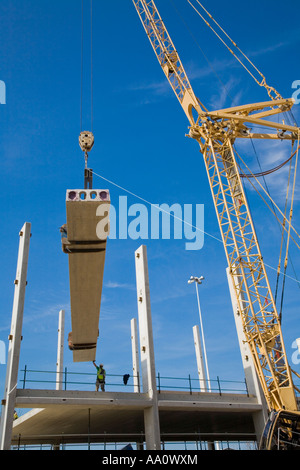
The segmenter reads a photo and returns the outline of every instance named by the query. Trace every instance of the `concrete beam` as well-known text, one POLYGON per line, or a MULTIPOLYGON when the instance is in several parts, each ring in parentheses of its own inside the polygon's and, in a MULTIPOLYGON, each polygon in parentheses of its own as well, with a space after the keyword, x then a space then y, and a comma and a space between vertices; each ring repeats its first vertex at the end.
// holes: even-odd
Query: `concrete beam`
POLYGON ((152 405, 152 401, 147 394, 141 394, 132 392, 97 392, 54 390, 19 389, 18 388, 16 402, 19 408, 37 408, 41 407, 45 408, 54 407, 58 405, 69 406, 79 406, 83 407, 87 406, 91 407, 96 406, 96 407, 103 406, 106 408, 125 407, 129 409, 135 408, 144 409, 152 405))
POLYGON ((67 190, 66 199, 67 224, 61 228, 63 251, 68 254, 69 260, 70 295, 71 307, 73 362, 92 361, 96 359, 96 353, 97 340, 99 333, 99 321, 107 237, 109 233, 109 218, 110 198, 108 190, 87 189, 83 190, 67 190))

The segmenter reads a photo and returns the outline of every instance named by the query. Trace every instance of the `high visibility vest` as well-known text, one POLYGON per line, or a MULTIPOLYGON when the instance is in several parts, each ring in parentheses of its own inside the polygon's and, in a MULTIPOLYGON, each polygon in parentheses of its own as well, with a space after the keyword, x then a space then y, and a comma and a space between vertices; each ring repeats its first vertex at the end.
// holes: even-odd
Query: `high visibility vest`
POLYGON ((105 370, 103 369, 98 368, 97 373, 97 378, 101 381, 103 381, 105 376, 105 370))

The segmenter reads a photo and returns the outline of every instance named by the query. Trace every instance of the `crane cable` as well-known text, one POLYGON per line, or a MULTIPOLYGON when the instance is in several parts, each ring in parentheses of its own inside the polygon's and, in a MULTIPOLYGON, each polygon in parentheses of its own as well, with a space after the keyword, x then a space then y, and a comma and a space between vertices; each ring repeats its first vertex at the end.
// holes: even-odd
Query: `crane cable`
MULTIPOLYGON (((290 238, 290 234, 291 224, 293 212, 293 206, 295 193, 296 175, 297 170, 298 158, 299 151, 297 150, 295 165, 294 171, 294 175, 292 191, 289 218, 289 225, 288 236, 286 246, 286 252, 284 264, 284 274, 286 273, 288 261, 288 255, 290 238)), ((284 295, 285 277, 284 275, 283 282, 283 286, 282 290, 281 303, 279 316, 279 320, 281 321, 282 315, 283 299, 284 295)), ((299 141, 299 130, 298 132, 298 143, 299 141)))
MULTIPOLYGON (((277 275, 275 293, 275 303, 276 303, 278 291, 279 278, 280 278, 281 263, 282 251, 283 248, 284 234, 285 220, 284 218, 282 225, 282 229, 281 240, 279 258, 278 266, 277 271, 277 275)), ((292 162, 290 161, 289 171, 287 188, 285 206, 284 213, 286 217, 288 198, 289 189, 291 170, 291 166, 292 162)), ((281 314, 280 316, 280 323, 281 321, 281 314)))
MULTIPOLYGON (((295 180, 297 168, 299 146, 298 144, 297 148, 293 153, 294 140, 292 146, 291 156, 286 160, 282 163, 276 167, 272 169, 267 171, 254 174, 248 174, 247 177, 254 177, 263 176, 264 181, 266 189, 271 201, 274 212, 275 210, 272 198, 271 200, 269 189, 266 182, 264 176, 272 173, 277 170, 281 168, 288 162, 290 162, 285 205, 283 220, 282 224, 277 220, 282 229, 279 257, 277 272, 274 300, 276 305, 276 303, 279 285, 280 274, 283 274, 283 281, 281 295, 281 300, 279 318, 280 324, 282 320, 283 299, 284 295, 287 265, 288 259, 290 259, 290 262, 294 271, 295 277, 297 277, 295 271, 292 261, 290 258, 289 252, 290 224, 288 231, 288 238, 286 242, 286 253, 284 267, 284 271, 285 272, 281 273, 281 262, 286 221, 287 206, 288 202, 290 182, 292 166, 292 159, 296 154, 296 159, 294 177, 293 190, 291 203, 290 218, 291 223, 291 214, 294 197, 295 184, 295 180)), ((252 138, 251 141, 257 160, 261 169, 260 163, 258 157, 252 138)), ((245 177, 247 176, 241 172, 240 177, 245 177)), ((298 136, 298 143, 299 145, 299 134, 298 136)), ((300 284, 298 284, 298 285, 300 289, 300 284)))
MULTIPOLYGON (((299 236, 293 227, 291 223, 292 217, 292 211, 294 199, 294 195, 296 182, 296 177, 299 149, 300 148, 299 143, 300 133, 298 130, 298 143, 296 151, 292 153, 291 157, 287 160, 290 160, 290 170, 291 172, 292 157, 296 156, 296 161, 295 165, 293 186, 292 195, 290 214, 289 221, 286 216, 287 201, 288 197, 289 190, 287 187, 286 203, 285 212, 283 215, 277 206, 272 199, 270 195, 262 186, 253 174, 250 176, 254 177, 263 190, 266 192, 272 203, 273 211, 254 185, 252 184, 251 180, 247 177, 248 180, 252 186, 257 192, 258 194, 269 208, 279 223, 282 227, 282 234, 280 254, 279 261, 277 269, 276 292, 275 297, 275 304, 276 302, 279 281, 279 277, 282 273, 283 279, 281 294, 281 300, 279 318, 281 324, 282 318, 283 300, 284 296, 287 266, 288 259, 290 258, 289 251, 289 242, 291 238, 300 250, 299 246, 293 238, 290 233, 291 229, 293 229, 299 237, 299 236), (284 267, 284 271, 281 273, 281 264, 282 248, 284 232, 285 230, 288 234, 288 239, 286 243, 286 251, 284 267), (274 205, 279 211, 283 216, 283 220, 282 224, 277 215, 276 216, 274 205), (286 222, 288 222, 288 231, 286 228, 286 222)), ((295 280, 300 288, 300 282, 297 277, 291 258, 290 261, 295 276, 295 280)), ((247 166, 238 153, 235 148, 235 151, 240 160, 247 166)), ((290 179, 290 171, 289 173, 289 181, 290 179)))
MULTIPOLYGON (((253 174, 245 162, 239 154, 235 148, 235 150, 236 154, 240 160, 246 167, 251 173, 253 177, 264 192, 271 201, 273 206, 274 206, 283 218, 288 224, 288 225, 298 238, 300 238, 300 236, 296 230, 271 197, 261 184, 259 181, 253 174)), ((282 226, 282 224, 275 212, 269 205, 254 185, 251 180, 251 178, 246 177, 254 189, 265 203, 270 210, 278 221, 279 221, 282 226)), ((295 241, 293 237, 290 235, 290 237, 299 249, 300 249, 300 248, 299 244, 295 241)), ((285 231, 289 231, 288 230, 285 226, 284 229, 285 231)), ((299 148, 299 144, 298 146, 297 155, 299 148)), ((299 137, 300 139, 300 134, 299 137)))
POLYGON ((296 154, 299 149, 299 147, 298 145, 298 149, 294 151, 289 158, 277 166, 271 169, 263 171, 256 173, 250 173, 246 174, 241 172, 240 175, 241 178, 256 178, 261 176, 265 176, 270 174, 280 169, 285 165, 292 160, 292 159, 296 154))
POLYGON ((268 94, 271 99, 282 99, 281 95, 272 87, 267 84, 265 76, 262 73, 232 39, 200 2, 199 0, 195 0, 217 26, 230 41, 233 45, 242 55, 256 71, 261 77, 261 82, 255 76, 236 54, 234 52, 211 25, 204 17, 196 7, 192 4, 190 0, 186 0, 190 5, 213 32, 229 51, 237 60, 242 66, 250 75, 259 86, 263 86, 267 91, 268 94), (275 96, 272 95, 273 92, 275 96))
MULTIPOLYGON (((93 0, 90 0, 90 90, 90 103, 91 109, 90 108, 91 129, 91 133, 93 130, 93 0)), ((83 87, 84 65, 84 28, 84 0, 82 0, 81 7, 81 88, 80 111, 80 131, 83 132, 83 87)))

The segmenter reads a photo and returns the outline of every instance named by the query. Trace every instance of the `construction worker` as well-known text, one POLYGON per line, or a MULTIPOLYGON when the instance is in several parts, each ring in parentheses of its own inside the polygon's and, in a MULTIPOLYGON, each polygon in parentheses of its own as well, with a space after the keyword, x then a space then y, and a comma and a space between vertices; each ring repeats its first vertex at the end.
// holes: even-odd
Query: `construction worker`
POLYGON ((105 380, 106 372, 103 367, 103 364, 101 364, 100 363, 99 368, 96 364, 94 360, 93 363, 97 370, 96 389, 97 392, 99 389, 99 384, 101 388, 101 391, 105 391, 105 380))

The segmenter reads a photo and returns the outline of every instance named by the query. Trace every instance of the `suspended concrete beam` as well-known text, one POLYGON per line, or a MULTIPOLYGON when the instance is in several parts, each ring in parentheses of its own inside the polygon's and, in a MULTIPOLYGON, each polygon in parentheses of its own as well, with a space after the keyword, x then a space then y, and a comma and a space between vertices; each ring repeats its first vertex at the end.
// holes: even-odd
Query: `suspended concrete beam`
POLYGON ((23 316, 25 297, 25 293, 27 281, 27 272, 31 231, 31 224, 26 222, 20 232, 19 249, 16 274, 13 307, 12 313, 11 328, 9 338, 9 345, 7 363, 6 378, 4 398, 2 401, 2 407, 0 427, 0 450, 9 450, 11 445, 12 429, 13 425, 17 386, 21 343, 22 337, 23 316))
POLYGON ((66 201, 67 224, 61 227, 63 251, 68 254, 69 262, 70 296, 72 331, 69 337, 69 346, 73 351, 73 362, 94 361, 96 354, 97 340, 99 333, 99 320, 107 238, 109 231, 109 220, 110 198, 108 190, 90 189, 76 190, 67 190, 66 201))
POLYGON ((160 430, 157 393, 154 350, 151 313, 148 268, 146 247, 143 244, 135 253, 136 278, 138 313, 139 326, 141 367, 143 389, 143 393, 147 394, 151 400, 151 405, 144 410, 144 418, 146 442, 147 450, 160 450, 160 430))

